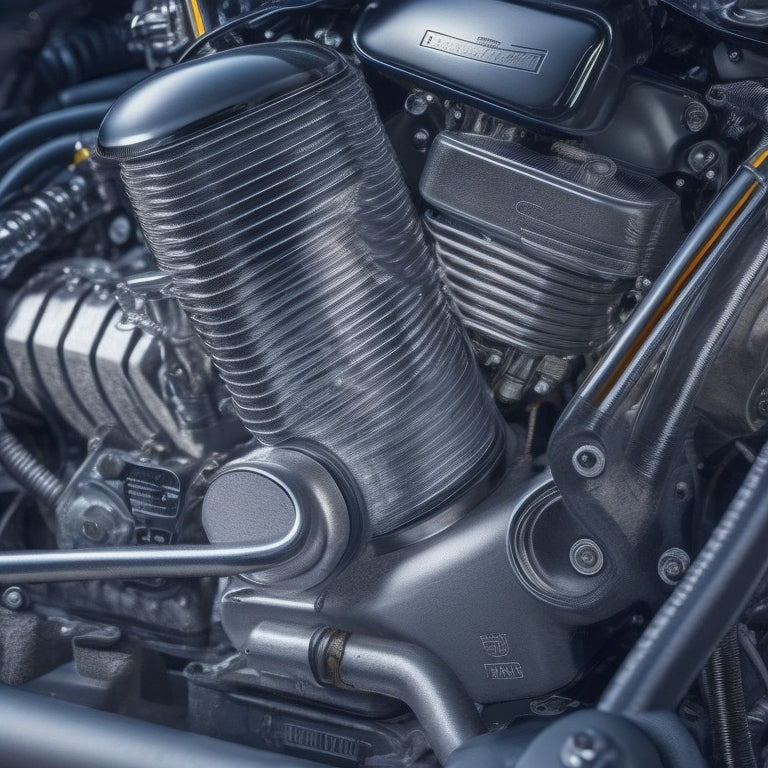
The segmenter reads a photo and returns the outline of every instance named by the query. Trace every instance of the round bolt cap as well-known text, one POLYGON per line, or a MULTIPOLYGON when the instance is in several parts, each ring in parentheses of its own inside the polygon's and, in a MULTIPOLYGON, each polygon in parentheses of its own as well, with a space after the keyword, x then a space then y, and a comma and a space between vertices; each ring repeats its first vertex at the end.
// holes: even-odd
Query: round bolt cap
POLYGON ((17 611, 26 606, 26 596, 20 587, 16 586, 11 586, 4 591, 0 600, 5 607, 10 610, 17 611))
POLYGON ((657 571, 659 576, 663 582, 671 586, 674 586, 679 583, 690 565, 690 558, 686 551, 678 547, 674 547, 667 550, 661 555, 658 562, 657 571))
POLYGON ((604 470, 606 461, 604 452, 595 445, 587 444, 579 447, 573 454, 572 459, 572 463, 577 473, 583 477, 592 478, 599 476, 604 470))
POLYGON ((592 576, 597 574, 602 570, 604 563, 604 557, 602 551, 595 541, 587 538, 583 538, 576 541, 571 547, 569 556, 572 567, 579 573, 586 576, 592 576))

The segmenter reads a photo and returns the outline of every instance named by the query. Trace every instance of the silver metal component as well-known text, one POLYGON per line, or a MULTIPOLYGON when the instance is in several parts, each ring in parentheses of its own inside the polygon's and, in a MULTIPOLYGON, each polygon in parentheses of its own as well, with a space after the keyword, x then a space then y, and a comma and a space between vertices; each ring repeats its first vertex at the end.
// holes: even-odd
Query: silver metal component
POLYGON ((154 70, 174 63, 178 53, 190 42, 192 32, 188 29, 185 15, 179 3, 174 0, 165 0, 161 2, 146 2, 146 0, 138 0, 134 4, 134 14, 130 23, 131 34, 135 45, 144 50, 148 68, 154 70))
POLYGON ((126 326, 113 289, 119 277, 103 262, 93 262, 86 266, 80 263, 42 272, 21 289, 5 331, 5 346, 19 385, 39 408, 52 407, 87 440, 104 425, 115 425, 138 446, 164 439, 183 453, 198 457, 231 441, 232 429, 241 430, 235 418, 221 419, 217 406, 223 390, 199 344, 173 299, 153 302, 155 326, 168 331, 169 338, 155 338, 134 327, 126 326), (178 364, 185 375, 173 375, 178 364))
POLYGON ((675 586, 683 577, 689 567, 691 562, 690 557, 686 551, 678 547, 674 547, 667 550, 660 556, 657 567, 657 571, 659 576, 663 582, 671 586, 675 586))
MULTIPOLYGON (((499 401, 517 401, 531 393, 546 394, 541 378, 553 389, 567 378, 571 360, 600 351, 620 325, 623 299, 638 275, 656 273, 682 234, 678 196, 652 179, 620 170, 612 160, 559 141, 548 155, 537 154, 517 140, 445 130, 434 139, 420 183, 421 195, 432 206, 423 219, 433 239, 445 282, 455 306, 476 347, 501 348, 505 356, 495 373, 492 387, 499 401)), ((473 126, 476 133, 485 132, 480 120, 473 126)))
POLYGON ((598 477, 603 471, 605 467, 606 461, 605 455, 600 448, 592 444, 585 444, 576 449, 572 456, 572 464, 577 473, 583 477, 590 478, 598 477))
POLYGON ((570 550, 569 557, 572 567, 579 573, 586 576, 592 576, 597 574, 602 570, 604 563, 604 557, 601 549, 597 543, 590 539, 584 538, 576 541, 572 546, 570 550))
POLYGON ((243 577, 257 584, 277 584, 283 589, 305 590, 323 581, 334 570, 346 548, 349 537, 349 516, 344 499, 335 481, 320 463, 299 451, 277 448, 263 448, 226 465, 213 478, 203 501, 203 525, 210 542, 219 544, 248 541, 268 530, 289 527, 295 519, 303 518, 308 524, 305 543, 293 557, 272 567, 243 577))
POLYGON ((26 603, 26 597, 20 587, 16 586, 12 586, 5 589, 0 600, 3 606, 10 610, 16 611, 22 609, 26 603))
POLYGON ((0 583, 33 583, 103 579, 149 578, 162 577, 187 578, 209 576, 218 577, 253 571, 276 564, 292 556, 300 544, 305 531, 304 525, 297 524, 282 539, 251 544, 222 546, 204 545, 145 546, 42 551, 6 552, 0 554, 0 583))
POLYGON ((693 133, 701 131, 707 124, 709 120, 709 111, 705 105, 698 101, 691 101, 685 108, 683 115, 683 121, 687 129, 693 133))
POLYGON ((108 229, 107 234, 111 242, 117 245, 123 245, 128 242, 133 232, 133 227, 129 218, 124 214, 119 214, 111 220, 108 229))
POLYGON ((318 684, 314 669, 318 672, 322 682, 339 687, 381 694, 403 701, 411 708, 424 730, 439 761, 443 764, 454 750, 484 730, 476 708, 455 676, 435 655, 416 645, 388 639, 327 629, 323 631, 285 623, 262 622, 252 632, 244 652, 258 675, 270 675, 290 667, 296 693, 318 684))
POLYGON ((590 730, 575 733, 568 737, 563 746, 560 753, 560 760, 564 768, 587 768, 591 766, 606 765, 603 761, 609 751, 613 751, 612 746, 605 736, 594 731, 590 730))

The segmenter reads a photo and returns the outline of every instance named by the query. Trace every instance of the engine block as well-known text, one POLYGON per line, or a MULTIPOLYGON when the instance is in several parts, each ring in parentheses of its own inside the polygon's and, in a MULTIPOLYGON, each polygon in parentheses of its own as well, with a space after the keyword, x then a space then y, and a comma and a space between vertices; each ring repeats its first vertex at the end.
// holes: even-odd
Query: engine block
MULTIPOLYGON (((42 413, 57 413, 86 440, 104 428, 117 427, 131 447, 156 446, 195 457, 233 442, 233 431, 240 432, 234 417, 222 418, 217 405, 225 396, 205 354, 194 357, 194 380, 190 381, 184 362, 198 342, 188 329, 184 339, 177 328, 169 340, 126 322, 114 289, 121 278, 105 263, 90 262, 86 265, 74 263, 45 270, 27 283, 18 294, 5 330, 5 348, 20 386, 42 413), (185 346, 187 355, 180 354, 180 346, 185 346)), ((156 323, 159 334, 164 329, 156 323)))

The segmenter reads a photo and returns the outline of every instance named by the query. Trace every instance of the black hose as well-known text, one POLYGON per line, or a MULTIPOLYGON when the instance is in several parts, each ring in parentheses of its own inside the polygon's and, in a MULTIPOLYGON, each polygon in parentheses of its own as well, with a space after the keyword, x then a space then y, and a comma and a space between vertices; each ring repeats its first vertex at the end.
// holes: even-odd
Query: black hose
POLYGON ((115 74, 75 85, 60 91, 52 101, 52 105, 55 109, 59 109, 98 102, 113 99, 151 74, 147 69, 133 69, 128 71, 115 74))
POLYGON ((64 485, 57 477, 40 463, 18 440, 8 429, 1 417, 0 419, 0 462, 11 476, 25 489, 37 499, 49 507, 53 508, 63 493, 64 485))
POLYGON ((88 146, 95 142, 96 136, 95 132, 67 134, 48 141, 27 153, 6 171, 0 179, 0 206, 6 205, 10 197, 21 190, 24 186, 32 181, 41 173, 47 169, 62 170, 72 162, 77 142, 80 141, 84 146, 88 146))
POLYGON ((97 128, 110 106, 110 101, 75 106, 42 115, 25 122, 4 134, 0 139, 0 166, 5 165, 21 153, 41 143, 73 131, 97 128))
POLYGON ((764 545, 768 539, 768 443, 761 451, 739 491, 686 575, 656 615, 623 663, 600 700, 599 708, 605 711, 626 714, 675 709, 727 630, 734 625, 768 568, 764 545))
POLYGON ((734 626, 725 636, 714 652, 705 670, 705 676, 711 725, 720 763, 725 768, 758 768, 753 752, 745 702, 740 662, 739 642, 736 628, 734 626))
POLYGON ((122 23, 115 24, 97 19, 91 19, 80 22, 62 34, 51 38, 39 53, 35 65, 35 74, 42 89, 48 92, 54 92, 90 80, 134 68, 142 62, 139 52, 130 50, 128 24, 122 23))

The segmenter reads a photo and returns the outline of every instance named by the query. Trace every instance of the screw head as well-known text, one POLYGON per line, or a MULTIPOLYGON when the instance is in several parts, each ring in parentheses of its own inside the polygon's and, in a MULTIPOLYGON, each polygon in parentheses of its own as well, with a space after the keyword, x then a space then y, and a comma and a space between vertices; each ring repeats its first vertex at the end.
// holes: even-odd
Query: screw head
POLYGON ((737 49, 732 49, 728 51, 728 59, 732 62, 737 63, 743 58, 743 54, 741 50, 737 49))
POLYGON ((105 544, 109 539, 111 534, 111 530, 115 522, 111 511, 105 507, 97 504, 94 504, 86 509, 83 515, 81 526, 81 530, 84 537, 91 542, 98 544, 105 544))
POLYGON ((660 556, 657 567, 657 571, 659 576, 663 582, 671 586, 677 585, 683 577, 691 563, 689 555, 681 548, 675 547, 667 550, 660 556))
POLYGON ((10 610, 17 611, 23 608, 26 603, 25 593, 17 586, 11 586, 4 591, 0 600, 5 607, 10 610))
POLYGON ((572 455, 572 463, 577 473, 584 477, 593 478, 599 476, 604 470, 606 461, 604 452, 595 445, 587 444, 579 447, 572 455))
POLYGON ((587 576, 592 576, 597 574, 602 570, 604 563, 604 557, 602 551, 595 541, 587 538, 583 538, 576 541, 570 549, 569 558, 572 566, 577 573, 587 576))

